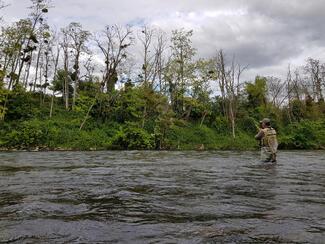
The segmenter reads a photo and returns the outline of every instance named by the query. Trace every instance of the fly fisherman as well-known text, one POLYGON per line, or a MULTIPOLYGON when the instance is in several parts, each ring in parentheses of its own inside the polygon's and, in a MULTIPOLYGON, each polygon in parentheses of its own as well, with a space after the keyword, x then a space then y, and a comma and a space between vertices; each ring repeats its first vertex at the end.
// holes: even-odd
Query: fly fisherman
POLYGON ((266 118, 264 118, 261 122, 260 120, 261 127, 258 134, 255 137, 256 140, 260 140, 261 142, 261 157, 264 162, 276 162, 276 155, 278 146, 277 135, 276 131, 271 126, 270 119, 266 118))

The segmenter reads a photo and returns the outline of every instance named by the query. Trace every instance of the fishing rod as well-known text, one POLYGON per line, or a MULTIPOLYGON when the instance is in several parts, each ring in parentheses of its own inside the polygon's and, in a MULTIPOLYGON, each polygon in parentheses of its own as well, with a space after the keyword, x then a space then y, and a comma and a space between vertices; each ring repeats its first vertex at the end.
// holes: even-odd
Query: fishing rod
MULTIPOLYGON (((260 131, 262 128, 262 122, 261 121, 257 122, 253 117, 254 124, 257 130, 260 131)), ((262 148, 262 140, 259 140, 259 147, 262 148)))

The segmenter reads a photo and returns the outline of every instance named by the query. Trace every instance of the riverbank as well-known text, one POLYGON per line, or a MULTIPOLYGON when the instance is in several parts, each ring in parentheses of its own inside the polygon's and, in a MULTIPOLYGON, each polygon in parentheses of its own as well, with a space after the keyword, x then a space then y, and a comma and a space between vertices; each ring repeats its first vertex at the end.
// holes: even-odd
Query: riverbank
MULTIPOLYGON (((13 148, 0 148, 0 152, 8 153, 21 152, 95 152, 116 151, 124 151, 126 150, 110 149, 102 149, 92 148, 84 150, 81 150, 69 148, 56 148, 52 149, 48 148, 40 148, 36 147, 36 148, 23 149, 13 148)), ((163 149, 159 150, 127 150, 130 151, 135 151, 166 152, 178 152, 176 151, 183 152, 191 152, 195 151, 200 152, 209 152, 218 151, 227 152, 231 151, 242 152, 250 152, 259 151, 258 147, 255 149, 244 150, 242 149, 202 149, 204 150, 198 149, 171 149, 167 150, 163 149)), ((325 147, 322 148, 309 150, 303 149, 299 149, 298 151, 325 151, 325 147)), ((298 150, 296 149, 292 149, 288 150, 284 150, 287 151, 296 151, 298 150)))
MULTIPOLYGON (((27 120, 17 123, 4 123, 0 128, 0 151, 91 151, 114 150, 228 150, 258 150, 258 144, 255 140, 253 131, 245 130, 239 127, 236 134, 236 138, 232 138, 231 134, 226 126, 223 130, 214 126, 201 125, 184 121, 172 126, 166 131, 164 137, 157 133, 152 133, 149 129, 139 127, 134 124, 100 123, 94 124, 92 121, 81 131, 78 126, 79 123, 68 118, 64 121, 60 118, 55 118, 42 120, 38 119, 27 120)), ((312 122, 306 121, 300 123, 296 123, 278 130, 280 144, 278 149, 289 149, 325 150, 325 121, 320 121, 312 122)))
POLYGON ((176 114, 164 99, 157 99, 156 103, 164 105, 146 104, 153 101, 148 101, 148 97, 142 97, 143 88, 134 88, 119 92, 123 103, 108 104, 99 99, 95 105, 84 104, 79 101, 73 109, 64 109, 61 98, 55 98, 51 104, 51 97, 23 92, 12 93, 8 103, 4 120, 0 121, 0 148, 7 151, 14 150, 43 151, 82 151, 113 150, 258 150, 258 144, 253 137, 257 132, 257 121, 262 117, 271 117, 272 125, 277 131, 280 144, 278 149, 299 149, 316 150, 325 148, 325 119, 317 111, 322 107, 316 104, 312 106, 314 112, 306 112, 305 117, 294 120, 288 120, 286 111, 277 111, 271 107, 264 106, 240 112, 237 117, 234 128, 235 138, 233 138, 233 133, 229 119, 223 115, 217 102, 213 103, 207 113, 203 113, 204 116, 192 107, 189 114, 176 114), (129 101, 130 97, 137 101, 129 101))

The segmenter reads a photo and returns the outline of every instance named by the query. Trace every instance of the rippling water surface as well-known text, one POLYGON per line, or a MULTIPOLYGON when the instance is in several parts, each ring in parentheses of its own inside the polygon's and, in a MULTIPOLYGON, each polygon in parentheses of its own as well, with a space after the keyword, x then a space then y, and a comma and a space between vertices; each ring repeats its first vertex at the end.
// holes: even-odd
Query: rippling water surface
POLYGON ((55 152, 33 153, 0 153, 0 242, 23 243, 108 243, 112 242, 131 243, 246 243, 324 243, 325 237, 325 152, 280 152, 278 165, 259 164, 257 152, 136 152, 55 152))

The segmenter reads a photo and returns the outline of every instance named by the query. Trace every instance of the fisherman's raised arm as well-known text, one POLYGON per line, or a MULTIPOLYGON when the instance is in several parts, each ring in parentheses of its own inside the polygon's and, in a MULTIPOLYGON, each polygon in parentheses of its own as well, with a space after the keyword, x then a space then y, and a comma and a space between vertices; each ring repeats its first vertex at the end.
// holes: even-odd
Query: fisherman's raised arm
POLYGON ((255 139, 257 140, 261 140, 264 136, 264 134, 263 130, 260 130, 258 134, 255 135, 255 139))

